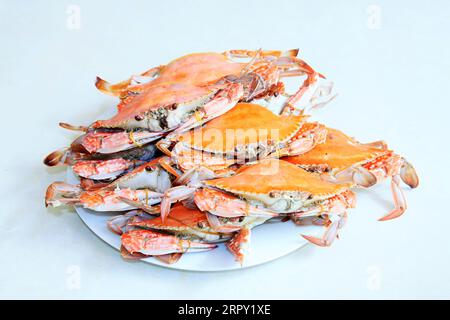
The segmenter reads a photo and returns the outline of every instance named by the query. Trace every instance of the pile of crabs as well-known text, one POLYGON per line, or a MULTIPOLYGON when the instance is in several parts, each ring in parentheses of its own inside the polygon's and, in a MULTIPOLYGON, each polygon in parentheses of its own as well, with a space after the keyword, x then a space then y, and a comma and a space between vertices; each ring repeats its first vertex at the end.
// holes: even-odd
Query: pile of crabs
POLYGON ((401 216, 407 207, 399 179, 412 188, 418 187, 418 178, 411 164, 388 148, 384 142, 361 143, 340 131, 309 120, 309 112, 333 99, 331 83, 298 57, 298 50, 283 51, 262 51, 232 50, 222 53, 200 53, 187 55, 116 84, 97 78, 96 87, 102 92, 119 98, 117 110, 112 118, 93 122, 88 126, 77 126, 61 123, 64 128, 80 132, 80 136, 67 148, 53 152, 44 161, 47 166, 69 165, 81 182, 75 185, 57 181, 48 187, 45 201, 47 206, 78 206, 96 211, 117 212, 108 222, 109 229, 121 236, 123 258, 138 259, 152 256, 167 263, 174 263, 185 253, 212 250, 222 241, 241 265, 247 255, 252 229, 268 221, 323 226, 324 233, 320 236, 302 235, 305 239, 319 246, 329 246, 345 223, 348 209, 355 207, 355 188, 369 188, 390 177, 394 207, 381 220, 389 220, 401 216), (297 91, 288 94, 284 81, 290 78, 297 81, 297 91))

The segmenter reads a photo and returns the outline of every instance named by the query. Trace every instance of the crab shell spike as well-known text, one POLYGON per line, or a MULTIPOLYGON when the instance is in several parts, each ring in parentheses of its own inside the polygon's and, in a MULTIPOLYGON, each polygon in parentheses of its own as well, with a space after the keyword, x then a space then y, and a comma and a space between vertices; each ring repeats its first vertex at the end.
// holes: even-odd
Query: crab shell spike
POLYGON ((265 159, 255 164, 241 167, 234 176, 205 181, 204 183, 209 186, 218 188, 236 194, 263 194, 267 195, 279 192, 293 192, 306 193, 315 196, 326 196, 339 193, 344 191, 352 186, 348 183, 333 183, 323 180, 319 177, 304 170, 286 161, 275 159, 265 159))
MULTIPOLYGON (((122 96, 128 89, 132 85, 132 81, 137 77, 134 76, 129 79, 120 82, 115 84, 111 84, 108 82, 97 76, 96 78, 95 85, 98 90, 106 94, 114 96, 122 96)), ((152 78, 157 75, 159 71, 164 67, 159 65, 158 67, 152 68, 144 72, 138 76, 140 78, 152 78)))
POLYGON ((212 250, 217 247, 217 245, 180 239, 179 237, 164 234, 148 230, 133 230, 124 234, 121 237, 122 244, 126 250, 132 254, 139 253, 149 256, 165 255, 175 253, 200 252, 212 250))
POLYGON ((245 257, 249 254, 250 244, 250 240, 251 232, 249 228, 243 227, 226 245, 227 249, 233 254, 235 258, 242 266, 244 262, 245 257))
POLYGON ((283 117, 277 115, 260 105, 248 103, 239 103, 232 109, 220 117, 212 120, 202 127, 190 131, 180 136, 177 140, 196 149, 214 153, 225 153, 234 152, 238 145, 248 145, 255 144, 259 142, 266 142, 275 145, 288 140, 296 134, 300 129, 306 118, 305 116, 289 116, 283 117))
POLYGON ((76 126, 62 122, 60 122, 59 125, 61 127, 68 130, 75 131, 87 132, 89 129, 88 127, 82 126, 76 126))
POLYGON ((294 49, 291 49, 284 52, 283 52, 281 56, 296 57, 298 56, 299 50, 298 48, 294 49))
POLYGON ((409 162, 404 159, 402 159, 402 165, 400 171, 400 176, 403 182, 412 188, 416 188, 419 184, 419 179, 417 174, 414 168, 409 162))

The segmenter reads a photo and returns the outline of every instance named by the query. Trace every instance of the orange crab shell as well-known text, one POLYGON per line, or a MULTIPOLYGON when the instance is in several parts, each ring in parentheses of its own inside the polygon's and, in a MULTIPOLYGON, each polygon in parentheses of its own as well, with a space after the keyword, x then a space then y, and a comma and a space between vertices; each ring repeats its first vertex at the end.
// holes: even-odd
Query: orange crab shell
POLYGON ((317 176, 302 169, 297 166, 285 161, 276 159, 268 159, 258 162, 257 164, 245 166, 239 169, 234 176, 206 181, 204 183, 208 186, 215 187, 225 191, 237 194, 262 194, 266 195, 275 194, 278 192, 293 192, 306 193, 316 197, 325 196, 340 193, 350 188, 352 184, 346 183, 339 184, 322 180, 317 176))
POLYGON ((213 94, 221 87, 217 86, 208 86, 202 87, 185 84, 170 83, 151 88, 143 93, 134 97, 129 102, 126 107, 122 107, 119 113, 107 120, 98 121, 92 125, 95 128, 106 127, 117 127, 125 124, 136 117, 136 116, 143 115, 152 110, 156 110, 161 107, 165 106, 189 103, 196 101, 200 101, 213 94))
POLYGON ((184 230, 188 228, 200 228, 209 225, 206 214, 197 209, 193 209, 185 207, 181 204, 177 204, 172 208, 169 216, 163 222, 160 216, 153 219, 131 223, 130 225, 139 227, 160 229, 171 230, 184 230))
POLYGON ((367 162, 391 152, 390 150, 384 150, 370 145, 362 144, 338 130, 330 128, 329 127, 325 143, 320 144, 310 151, 300 155, 283 158, 285 160, 293 164, 306 167, 311 166, 324 166, 329 169, 339 171, 355 164, 367 162))
POLYGON ((216 81, 225 76, 232 74, 238 75, 246 64, 232 61, 223 54, 219 53, 194 53, 186 55, 174 60, 160 70, 160 76, 147 84, 128 87, 129 91, 144 91, 150 88, 166 83, 204 84, 216 81))
POLYGON ((188 132, 179 137, 179 141, 195 149, 215 153, 226 153, 234 151, 238 145, 246 145, 255 144, 259 142, 269 142, 275 145, 288 140, 294 136, 301 128, 306 118, 305 116, 286 116, 282 117, 275 114, 260 105, 248 103, 239 103, 232 109, 220 117, 212 120, 203 126, 188 132))

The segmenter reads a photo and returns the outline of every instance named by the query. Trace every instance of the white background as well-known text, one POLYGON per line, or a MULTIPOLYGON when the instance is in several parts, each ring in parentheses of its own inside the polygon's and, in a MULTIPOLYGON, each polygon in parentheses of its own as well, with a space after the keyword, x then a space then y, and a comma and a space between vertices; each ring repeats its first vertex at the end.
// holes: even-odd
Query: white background
POLYGON ((0 298, 192 298, 274 298, 450 298, 449 197, 449 131, 450 5, 447 1, 174 1, 12 1, 0 0, 0 102, 1 106, 0 263, 0 298), (286 49, 300 47, 302 58, 335 82, 340 95, 332 104, 316 113, 315 118, 331 126, 339 128, 365 142, 382 139, 414 164, 420 176, 420 188, 406 191, 409 208, 404 216, 394 221, 376 222, 392 206, 388 182, 368 192, 359 192, 358 208, 351 212, 348 224, 332 247, 325 249, 309 246, 272 263, 245 270, 216 273, 197 273, 173 271, 139 262, 133 263, 123 261, 118 253, 89 232, 72 209, 46 210, 42 203, 47 184, 64 177, 64 170, 44 168, 42 160, 48 152, 68 144, 74 135, 57 127, 59 121, 86 125, 115 104, 115 100, 96 91, 94 81, 96 74, 114 82, 189 52, 222 51, 229 49, 286 49), (67 10, 71 4, 79 6, 81 13, 81 28, 73 30, 67 10))

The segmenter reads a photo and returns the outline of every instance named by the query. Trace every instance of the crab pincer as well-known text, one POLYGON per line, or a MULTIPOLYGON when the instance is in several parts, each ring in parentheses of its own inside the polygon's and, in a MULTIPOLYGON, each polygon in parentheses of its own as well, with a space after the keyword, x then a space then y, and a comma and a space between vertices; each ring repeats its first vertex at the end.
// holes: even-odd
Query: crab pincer
POLYGON ((213 244, 181 239, 175 236, 161 233, 149 230, 132 230, 122 235, 121 239, 123 247, 131 254, 139 253, 148 256, 157 256, 175 253, 185 253, 209 251, 217 247, 217 245, 213 244))

